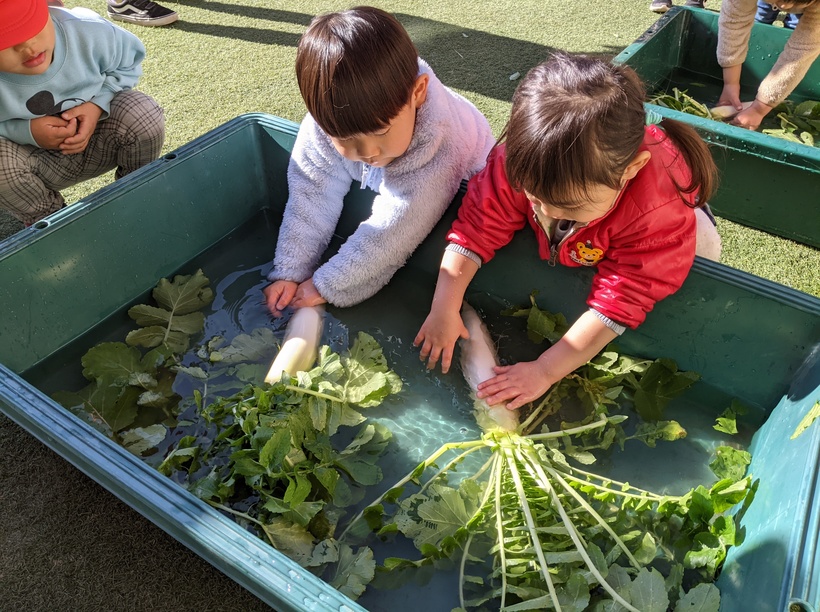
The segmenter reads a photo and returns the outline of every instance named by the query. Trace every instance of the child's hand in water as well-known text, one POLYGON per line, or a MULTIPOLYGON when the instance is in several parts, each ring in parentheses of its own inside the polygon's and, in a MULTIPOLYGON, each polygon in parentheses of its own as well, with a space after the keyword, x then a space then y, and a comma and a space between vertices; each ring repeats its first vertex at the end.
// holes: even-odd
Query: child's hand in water
POLYGON ((751 130, 756 130, 759 126, 763 119, 773 108, 757 100, 755 100, 750 107, 738 113, 731 122, 732 125, 736 125, 751 130))
POLYGON ((420 357, 422 361, 427 360, 427 369, 434 369, 440 358, 442 373, 447 373, 451 365, 454 347, 459 338, 468 338, 469 334, 458 310, 445 310, 438 311, 434 309, 430 313, 423 324, 413 342, 414 346, 421 346, 420 357))
POLYGON ((263 293, 265 297, 267 306, 274 317, 279 317, 285 309, 292 301, 299 285, 294 281, 280 280, 274 282, 263 289, 263 293))
POLYGON ((498 366, 493 369, 497 376, 478 384, 477 398, 485 400, 491 406, 506 402, 506 407, 511 410, 519 408, 525 404, 541 397, 554 384, 538 360, 527 362, 520 362, 510 366, 498 366))
POLYGON ((738 111, 742 110, 742 104, 740 98, 740 88, 739 84, 725 84, 720 97, 717 103, 718 107, 725 105, 734 107, 738 111))
POLYGON ((299 308, 315 306, 326 303, 326 301, 317 290, 311 278, 299 284, 296 290, 295 295, 291 303, 294 308, 299 308))

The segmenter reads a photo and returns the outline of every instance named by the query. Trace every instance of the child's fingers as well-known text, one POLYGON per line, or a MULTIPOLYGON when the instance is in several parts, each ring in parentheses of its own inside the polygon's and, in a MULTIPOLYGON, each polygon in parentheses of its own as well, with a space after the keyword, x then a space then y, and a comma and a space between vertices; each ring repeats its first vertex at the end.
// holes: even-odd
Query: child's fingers
POLYGON ((63 142, 66 146, 70 147, 74 147, 78 145, 83 145, 83 149, 86 142, 87 144, 87 138, 83 135, 78 133, 71 136, 66 137, 63 142))
POLYGON ((528 400, 523 399, 523 396, 520 395, 514 399, 506 404, 506 408, 509 410, 516 410, 520 408, 526 404, 528 400))
MULTIPOLYGON (((420 352, 420 361, 426 361, 426 366, 429 371, 435 368, 441 356, 442 352, 440 348, 435 346, 431 341, 424 339, 420 352)), ((419 339, 418 335, 416 339, 419 339)))
POLYGON ((520 395, 522 393, 517 388, 510 386, 501 386, 492 393, 482 392, 477 393, 477 397, 486 401, 489 405, 494 406, 498 404, 505 404, 508 409, 513 409, 518 406, 512 405, 520 395))
POLYGON ((490 378, 478 384, 477 389, 486 393, 492 393, 495 388, 500 383, 507 380, 505 374, 513 367, 508 365, 506 366, 493 366, 493 372, 497 375, 492 378, 490 378))
POLYGON ((64 140, 60 146, 60 150, 63 154, 68 155, 81 153, 86 149, 88 142, 83 139, 77 140, 75 136, 74 138, 64 140))
POLYGON ((452 362, 452 350, 443 350, 441 353, 441 367, 442 373, 446 374, 449 370, 452 362))
POLYGON ((296 292, 296 288, 295 284, 281 283, 274 283, 265 287, 262 291, 265 298, 267 307, 274 317, 280 316, 285 309, 290 305, 296 292))
POLYGON ((271 314, 275 317, 280 317, 289 304, 289 302, 276 299, 269 299, 266 303, 271 314))
POLYGON ((432 347, 429 351, 429 355, 427 359, 427 363, 426 366, 429 371, 435 369, 441 355, 441 350, 436 347, 432 347))
MULTIPOLYGON (((508 377, 503 373, 497 373, 497 375, 481 383, 477 387, 477 397, 481 399, 496 399, 496 395, 503 392, 511 386, 511 383, 508 377)), ((490 402, 492 406, 496 402, 490 402)))

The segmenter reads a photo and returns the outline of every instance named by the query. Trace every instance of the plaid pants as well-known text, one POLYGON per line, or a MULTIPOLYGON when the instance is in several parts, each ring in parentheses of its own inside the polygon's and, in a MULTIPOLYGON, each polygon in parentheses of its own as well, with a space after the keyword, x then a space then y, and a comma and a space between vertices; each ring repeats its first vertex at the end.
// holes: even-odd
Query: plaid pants
POLYGON ((115 180, 155 160, 160 154, 165 135, 163 111, 150 96, 134 90, 127 90, 117 94, 111 101, 109 117, 99 122, 84 152, 66 155, 57 150, 49 150, 30 145, 21 145, 0 137, 0 206, 25 223, 29 225, 64 206, 65 202, 59 190, 100 175, 116 167, 115 180))

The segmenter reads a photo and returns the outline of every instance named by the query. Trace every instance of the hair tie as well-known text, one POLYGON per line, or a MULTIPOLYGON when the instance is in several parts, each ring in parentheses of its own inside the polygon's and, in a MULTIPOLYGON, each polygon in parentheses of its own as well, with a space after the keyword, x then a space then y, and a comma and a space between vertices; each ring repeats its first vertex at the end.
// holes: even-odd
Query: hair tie
POLYGON ((645 125, 655 125, 660 124, 664 117, 658 112, 654 110, 650 109, 645 109, 645 125))

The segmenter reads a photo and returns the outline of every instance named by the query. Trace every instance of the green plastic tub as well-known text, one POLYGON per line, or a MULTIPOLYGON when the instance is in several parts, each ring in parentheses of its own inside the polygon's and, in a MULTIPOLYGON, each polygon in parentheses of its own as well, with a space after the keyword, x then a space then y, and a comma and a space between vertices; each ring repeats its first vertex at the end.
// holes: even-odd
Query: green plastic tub
MULTIPOLYGON (((820 208, 817 195, 820 191, 820 148, 790 142, 776 137, 653 105, 647 105, 664 116, 689 123, 710 143, 717 146, 712 150, 720 171, 720 187, 710 204, 717 215, 736 222, 815 247, 820 247, 820 208)), ((632 44, 615 57, 613 61, 633 67, 644 80, 650 93, 671 92, 675 86, 709 106, 716 104, 722 89, 722 70, 716 60, 718 12, 675 6, 632 44)), ((788 39, 789 31, 778 27, 755 23, 752 29, 747 60, 743 66, 741 100, 753 100, 758 83, 768 74, 788 39)), ((789 98, 795 101, 820 100, 820 61, 815 61, 806 76, 789 98)))
MULTIPOLYGON (((79 355, 109 326, 125 318, 124 309, 141 301, 162 277, 191 272, 204 262, 218 297, 232 275, 247 277, 255 288, 263 286, 286 196, 286 165, 298 126, 268 115, 250 114, 238 118, 0 244, 0 410, 97 482, 277 610, 416 610, 419 586, 398 594, 387 592, 355 603, 180 487, 52 401, 46 389, 64 368, 79 370, 79 355)), ((733 397, 758 411, 760 424, 751 440, 752 472, 760 481, 759 493, 744 519, 746 542, 731 551, 718 583, 723 593, 722 611, 785 611, 792 603, 812 612, 818 609, 818 565, 817 458, 820 447, 820 426, 815 425, 793 441, 789 436, 820 395, 820 362, 815 348, 820 336, 820 300, 712 262, 698 260, 680 292, 659 304, 639 331, 628 331, 619 341, 624 352, 651 357, 666 356, 703 375, 698 387, 707 430, 733 397)), ((470 427, 469 403, 460 373, 427 373, 410 343, 428 309, 446 230, 457 209, 458 197, 445 219, 385 290, 359 307, 328 310, 351 334, 362 329, 380 337, 390 363, 403 376, 416 377, 407 387, 411 397, 394 405, 397 449, 392 456, 394 472, 403 474, 438 445, 470 427)), ((590 271, 548 267, 536 258, 535 237, 525 231, 478 273, 471 291, 503 303, 526 304, 531 291, 538 290, 540 306, 573 317, 583 310, 590 271)), ((684 460, 643 454, 637 459, 624 453, 622 461, 640 477, 650 462, 660 483, 676 485, 684 460)), ((339 226, 337 244, 367 214, 373 193, 354 187, 339 226)), ((429 612, 448 611, 456 605, 444 595, 426 598, 429 612)), ((234 298, 260 313, 262 296, 240 294, 234 298)), ((436 593, 454 593, 453 584, 434 586, 436 593)), ((227 318, 242 318, 226 305, 227 318)))

